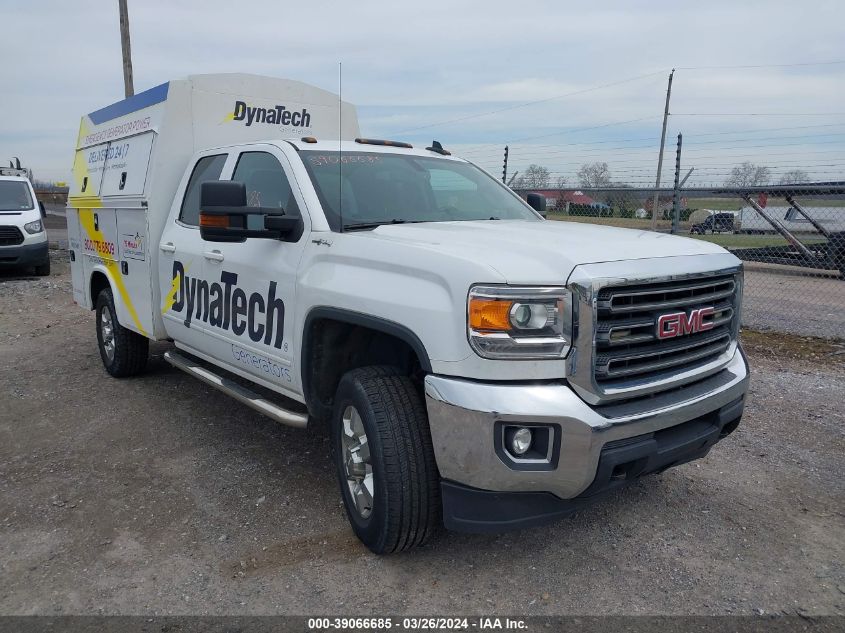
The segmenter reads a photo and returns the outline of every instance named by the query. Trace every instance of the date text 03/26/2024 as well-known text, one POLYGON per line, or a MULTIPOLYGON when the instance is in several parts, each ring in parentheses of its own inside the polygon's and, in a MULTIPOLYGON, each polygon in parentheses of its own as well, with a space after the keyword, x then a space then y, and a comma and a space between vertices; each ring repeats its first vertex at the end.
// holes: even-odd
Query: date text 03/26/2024
POLYGON ((308 618, 308 629, 315 631, 344 630, 397 630, 401 631, 424 630, 440 631, 455 630, 527 630, 527 625, 524 619, 516 618, 483 616, 474 618, 460 617, 412 617, 394 618, 390 617, 324 618, 308 618))

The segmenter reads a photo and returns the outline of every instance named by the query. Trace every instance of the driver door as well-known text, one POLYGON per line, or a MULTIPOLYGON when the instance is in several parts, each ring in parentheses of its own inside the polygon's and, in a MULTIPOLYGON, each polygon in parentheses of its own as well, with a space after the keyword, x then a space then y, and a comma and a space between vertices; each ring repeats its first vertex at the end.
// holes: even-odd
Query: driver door
MULTIPOLYGON (((241 242, 222 242, 208 243, 216 256, 206 261, 206 279, 219 285, 222 291, 223 311, 222 327, 213 332, 212 355, 238 373, 264 383, 273 388, 299 393, 299 372, 294 370, 294 307, 297 271, 310 229, 310 221, 299 190, 291 174, 290 164, 282 151, 274 146, 256 144, 236 155, 231 180, 246 184, 248 206, 275 208, 288 213, 295 212, 302 214, 305 229, 296 243, 264 238, 247 238, 241 242)), ((248 228, 261 228, 261 216, 248 216, 248 228)))

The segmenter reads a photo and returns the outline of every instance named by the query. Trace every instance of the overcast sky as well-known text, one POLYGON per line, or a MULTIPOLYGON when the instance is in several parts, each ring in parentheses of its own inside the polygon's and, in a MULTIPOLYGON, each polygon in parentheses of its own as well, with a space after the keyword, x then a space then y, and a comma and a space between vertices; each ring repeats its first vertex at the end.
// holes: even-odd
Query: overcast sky
MULTIPOLYGON (((437 1, 418 2, 376 1, 342 2, 224 1, 129 1, 136 92, 191 73, 248 72, 305 81, 333 91, 337 89, 338 61, 343 63, 344 98, 357 105, 363 134, 421 142, 436 138, 499 173, 503 144, 510 143, 512 171, 537 162, 574 182, 579 164, 596 160, 608 161, 615 180, 636 183, 653 182, 667 74, 676 66, 667 155, 673 161, 676 133, 684 132, 684 165, 696 167, 695 183, 721 182, 731 166, 746 159, 770 165, 776 174, 796 166, 824 180, 845 178, 845 62, 845 51, 845 2, 651 1, 646 9, 629 2, 437 1), (758 68, 711 68, 744 65, 758 68)), ((3 0, 0 27, 0 159, 18 155, 43 179, 67 179, 80 116, 123 97, 117 1, 3 0)))

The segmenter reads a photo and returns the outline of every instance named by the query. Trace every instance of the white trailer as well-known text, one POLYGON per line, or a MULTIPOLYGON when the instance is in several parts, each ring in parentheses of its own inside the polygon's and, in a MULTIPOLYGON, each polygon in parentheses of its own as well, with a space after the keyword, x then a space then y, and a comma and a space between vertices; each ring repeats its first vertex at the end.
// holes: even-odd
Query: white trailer
MULTIPOLYGON (((792 206, 768 206, 764 209, 773 217, 779 221, 783 227, 791 233, 819 233, 811 221, 792 206)), ((830 233, 835 232, 845 231, 845 207, 803 207, 804 211, 817 223, 830 233)), ((775 233, 774 227, 751 206, 744 206, 740 212, 740 232, 747 233, 775 233)))

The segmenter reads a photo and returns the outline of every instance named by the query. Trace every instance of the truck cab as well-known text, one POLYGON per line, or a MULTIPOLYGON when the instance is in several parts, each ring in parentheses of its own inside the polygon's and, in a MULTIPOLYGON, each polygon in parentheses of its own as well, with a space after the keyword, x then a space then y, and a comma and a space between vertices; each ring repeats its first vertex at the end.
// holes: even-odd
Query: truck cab
MULTIPOLYGON (((149 339, 174 341, 165 358, 177 367, 280 423, 301 427, 327 425, 343 504, 356 535, 375 553, 403 551, 426 542, 442 525, 458 531, 489 532, 526 527, 564 517, 628 481, 702 457, 740 424, 748 382, 748 368, 738 341, 743 277, 741 262, 715 244, 663 234, 546 220, 539 200, 528 204, 485 171, 434 143, 427 147, 356 137, 340 140, 311 135, 210 145, 185 156, 177 179, 166 169, 145 185, 144 201, 121 210, 106 199, 70 214, 92 242, 110 243, 101 232, 134 221, 147 247, 86 255, 78 277, 80 303, 96 311, 97 339, 106 371, 120 379, 143 372, 149 339), (168 183, 166 199, 155 181, 168 183)), ((244 120, 268 115, 272 108, 244 100, 244 120)), ((169 133, 163 124, 149 147, 165 147, 169 133)), ((173 154, 149 155, 150 171, 173 154)), ((308 110, 283 104, 275 112, 308 110)))

